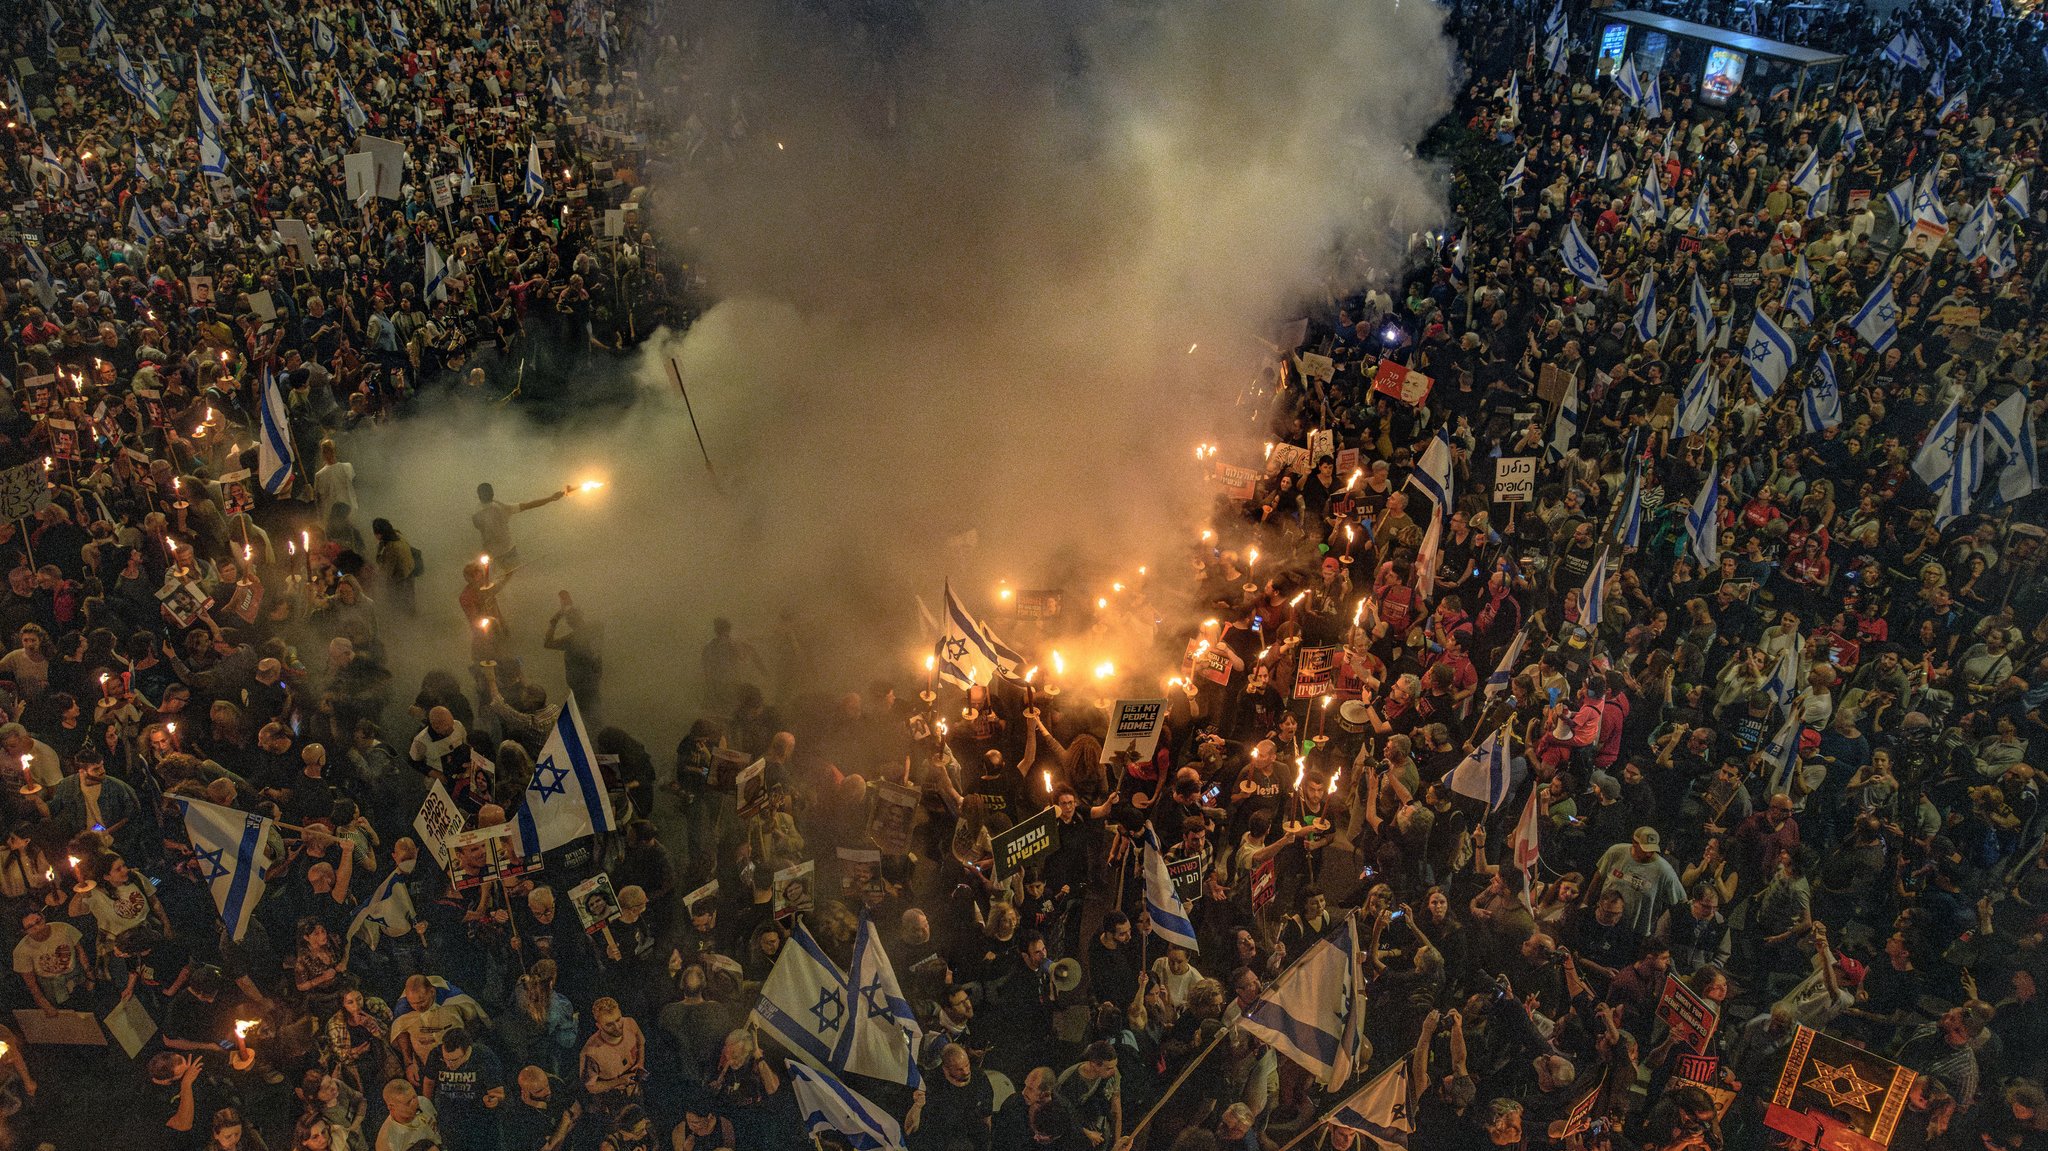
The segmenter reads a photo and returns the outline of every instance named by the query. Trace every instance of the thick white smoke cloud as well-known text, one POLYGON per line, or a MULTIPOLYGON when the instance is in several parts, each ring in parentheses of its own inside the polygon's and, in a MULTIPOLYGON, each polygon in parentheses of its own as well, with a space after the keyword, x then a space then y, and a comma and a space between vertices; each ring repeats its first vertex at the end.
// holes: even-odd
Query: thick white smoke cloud
POLYGON ((1452 64, 1438 6, 1419 0, 1367 10, 1340 0, 1206 0, 1170 5, 1007 0, 931 6, 920 34, 880 63, 831 20, 752 2, 701 5, 676 50, 642 69, 676 77, 675 122, 695 112, 714 138, 653 194, 665 243, 689 248, 721 300, 683 339, 653 341, 636 369, 641 402, 577 426, 537 428, 509 409, 461 408, 357 437, 366 515, 387 515, 429 550, 435 570, 423 595, 451 667, 464 661, 452 604, 460 560, 478 550, 468 519, 480 479, 516 501, 591 475, 612 481, 606 491, 522 516, 514 526, 532 567, 516 579, 508 616, 531 644, 562 587, 608 623, 608 713, 662 747, 693 717, 696 653, 720 614, 765 649, 785 608, 825 686, 857 689, 875 671, 907 681, 917 643, 912 593, 933 601, 948 574, 981 607, 996 577, 1083 593, 1112 569, 1178 567, 1209 496, 1193 478, 1193 444, 1263 439, 1238 397, 1252 375, 1257 335, 1329 292, 1396 269, 1409 233, 1442 221, 1441 181, 1409 149, 1448 104, 1452 64), (725 491, 713 490, 661 358, 677 357, 725 491), (726 141, 736 91, 747 129, 726 141), (946 545, 972 531, 972 551, 946 545))

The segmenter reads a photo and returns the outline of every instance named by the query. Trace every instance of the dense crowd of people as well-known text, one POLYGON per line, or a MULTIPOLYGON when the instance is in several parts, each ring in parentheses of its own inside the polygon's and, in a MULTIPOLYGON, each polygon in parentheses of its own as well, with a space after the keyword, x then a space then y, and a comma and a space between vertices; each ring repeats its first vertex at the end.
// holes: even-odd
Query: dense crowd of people
POLYGON ((1599 11, 1470 3, 1446 11, 1469 75, 1430 145, 1452 171, 1453 226, 1417 241, 1403 278, 1320 300, 1274 359, 1265 460, 1214 455, 1216 504, 1187 564, 1097 600, 1102 628, 1149 634, 1167 699, 1156 753, 1135 754, 1088 694, 1152 695, 1143 677, 1062 694, 1026 667, 1061 629, 990 601, 947 613, 931 672, 889 668, 851 695, 799 696, 725 620, 702 651, 695 720, 668 763, 602 710, 602 625, 565 596, 538 645, 561 653, 576 708, 528 674, 497 613, 519 511, 482 487, 460 604, 473 640, 407 694, 393 674, 428 556, 357 499, 347 433, 433 389, 506 394, 687 320, 687 273, 640 199, 669 166, 742 163, 750 142, 740 95, 675 92, 696 47, 653 12, 596 5, 47 4, 8 26, 5 385, 0 426, 0 794, 14 1027, 0 1030, 0 1112, 6 1140, 215 1151, 691 1151, 795 1145, 972 1149, 1387 1147, 1741 1148, 1856 1144, 1841 1124, 1801 1127, 1780 1078, 1811 1051, 1865 1052, 1819 1075, 1911 1073, 1878 1144, 2002 1151, 2048 1146, 2048 855, 2032 738, 2048 738, 2048 600, 2034 442, 2044 252, 2031 223, 2048 34, 1996 3, 1695 13, 1845 53, 1833 83, 1758 86, 1710 108, 1690 76, 1591 52, 1599 11), (422 807, 477 829, 519 824, 569 744, 613 824, 474 882, 422 807), (803 1040, 886 1033, 887 1059, 803 1040), (225 858, 206 811, 252 821, 225 858), (1431 381, 1404 399, 1394 364, 1431 381))

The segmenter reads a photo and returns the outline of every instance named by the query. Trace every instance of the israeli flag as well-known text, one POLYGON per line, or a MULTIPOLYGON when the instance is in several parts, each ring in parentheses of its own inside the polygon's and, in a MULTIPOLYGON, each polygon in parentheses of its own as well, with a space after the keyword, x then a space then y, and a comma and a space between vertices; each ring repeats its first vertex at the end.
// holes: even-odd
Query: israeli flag
POLYGON ((1851 325, 1876 353, 1883 353, 1896 339, 1899 310, 1895 304, 1891 280, 1887 277, 1881 280, 1852 319, 1851 325))
POLYGON ((139 140, 135 143, 135 169, 138 179, 146 182, 154 180, 155 174, 152 167, 148 162, 145 152, 139 140))
POLYGON ((1796 171, 1791 182, 1792 187, 1810 196, 1819 190, 1820 184, 1820 164, 1817 149, 1810 149, 1808 155, 1796 171))
POLYGON ((1774 396, 1797 361, 1796 351, 1790 337, 1760 309, 1755 313, 1750 331, 1741 353, 1743 361, 1748 366, 1753 386, 1761 401, 1768 403, 1774 396))
POLYGON ((999 676, 1015 676, 1022 668, 1023 658, 999 639, 991 628, 971 615, 950 588, 949 580, 944 588, 945 603, 944 629, 937 643, 935 667, 940 678, 955 686, 966 688, 976 684, 989 685, 999 676))
POLYGON ((1914 217, 1915 221, 1924 219, 1934 226, 1945 229, 1948 224, 1948 217, 1938 190, 1938 168, 1929 171, 1923 180, 1915 202, 1914 217))
POLYGON ((1438 508, 1448 510, 1452 505, 1453 482, 1453 454, 1449 439, 1449 427, 1440 427, 1407 480, 1418 487, 1434 501, 1438 508))
POLYGON ((384 928, 403 928, 415 921, 415 909, 407 883, 413 864, 409 862, 393 870, 377 887, 352 920, 348 930, 347 941, 350 946, 360 940, 374 952, 385 937, 384 928))
POLYGON ((1938 488, 1952 471, 1960 437, 1961 411, 1962 400, 1960 392, 1930 430, 1917 453, 1912 465, 1915 474, 1931 488, 1938 488))
POLYGON ((433 240, 427 240, 424 264, 424 297, 431 301, 438 301, 447 299, 446 277, 447 273, 446 264, 433 240))
POLYGON ((1842 151, 1852 156, 1866 138, 1866 132, 1860 116, 1860 109, 1852 105, 1842 137, 1840 147, 1842 151))
POLYGON ((1789 280, 1783 304, 1785 310, 1795 313, 1809 325, 1813 323, 1815 316, 1815 295, 1809 267, 1802 252, 1797 258, 1793 277, 1789 280))
POLYGON ((1643 88, 1644 93, 1643 110, 1646 118, 1653 121, 1660 118, 1662 114, 1660 83, 1660 73, 1652 72, 1643 88))
POLYGON ((1517 159, 1515 164, 1503 179, 1502 190, 1503 197, 1520 189, 1527 176, 1525 155, 1517 159))
POLYGON ((1363 1151, 1401 1151, 1409 1146, 1409 1138, 1416 1130, 1410 1103, 1410 1060, 1402 1057, 1338 1106, 1329 1117, 1329 1123, 1364 1135, 1368 1141, 1361 1147, 1355 1140, 1353 1145, 1363 1151))
POLYGON ((799 917, 762 989, 749 1019, 803 1061, 788 1066, 866 1075, 899 1083, 918 1082, 915 1061, 909 1058, 905 1032, 894 1016, 874 973, 864 990, 826 954, 799 917))
POLYGON ((1142 865, 1145 909, 1153 922, 1154 933, 1169 943, 1180 945, 1192 952, 1200 951, 1196 934, 1184 905, 1175 889, 1164 858, 1155 829, 1149 822, 1144 828, 1142 865))
POLYGON ((1830 164, 1825 170, 1819 187, 1809 198, 1804 215, 1804 219, 1811 220, 1821 217, 1832 209, 1832 192, 1835 175, 1834 165, 1830 164))
POLYGON ((129 222, 131 229, 138 240, 146 244, 158 237, 159 231, 153 222, 143 210, 140 201, 132 201, 129 222))
POLYGON ((1966 263, 1974 262, 1985 254, 1985 248, 1995 230, 1995 219, 1993 201, 1988 194, 1972 212, 1969 218, 1958 232, 1956 238, 1958 247, 1966 263))
POLYGON ((1511 73, 1509 88, 1506 97, 1506 106, 1513 113, 1518 113, 1520 104, 1519 77, 1518 73, 1511 73))
POLYGON ((1570 41, 1562 31, 1552 33, 1546 40, 1544 48, 1544 57, 1547 70, 1554 73, 1564 71, 1568 68, 1569 49, 1570 41))
POLYGON ((922 1081, 915 1056, 923 1044, 923 1032, 916 1014, 905 998, 882 943, 873 930, 871 921, 863 914, 857 934, 849 974, 850 987, 859 998, 860 1027, 873 1032, 873 1041, 858 1048, 862 1057, 846 1070, 916 1087, 922 1081), (880 1066, 874 1065, 867 1055, 880 1050, 880 1066))
POLYGON ((1609 284, 1601 271, 1599 258, 1585 238, 1577 220, 1572 220, 1567 226, 1561 244, 1561 256, 1566 267, 1582 284, 1595 291, 1606 292, 1609 284))
POLYGON ((316 17, 312 23, 312 40, 315 52, 323 58, 333 58, 338 48, 338 44, 334 33, 322 20, 316 17))
POLYGON ((460 168, 460 198, 467 200, 477 180, 477 174, 470 151, 465 147, 461 153, 460 168))
POLYGON ((31 130, 35 130, 36 122, 32 111, 15 79, 11 76, 7 78, 8 105, 17 110, 31 130))
POLYGON ((1801 395, 1804 426, 1807 433, 1818 434, 1827 429, 1839 426, 1842 421, 1841 399, 1835 369, 1829 352, 1824 349, 1819 354, 1816 371, 1807 381, 1801 395))
POLYGON ((1885 193, 1884 200, 1893 217, 1901 227, 1905 227, 1910 223, 1909 212, 1915 193, 1916 187, 1914 179, 1910 175, 1885 193))
POLYGON ((1604 616, 1604 592, 1607 575, 1607 555, 1604 548, 1594 564, 1581 590, 1581 612, 1580 625, 1589 631, 1595 629, 1604 616))
POLYGON ((1644 98, 1642 85, 1631 55, 1625 58, 1623 65, 1616 75, 1616 83, 1621 92, 1625 95, 1633 106, 1641 107, 1644 98))
POLYGON ((116 47, 113 69, 119 86, 140 101, 149 104, 140 77, 122 48, 116 47))
POLYGON ((1595 177, 1603 181, 1609 178, 1610 164, 1610 155, 1611 133, 1608 138, 1603 139, 1601 150, 1595 167, 1595 177))
POLYGON ((1719 531, 1718 516, 1719 494, 1719 466, 1717 460, 1706 469, 1701 490, 1692 502, 1685 519, 1685 528, 1692 552, 1704 571, 1711 571, 1717 567, 1719 559, 1719 531))
POLYGON ((829 1131, 853 1151, 901 1151, 904 1145, 901 1129, 895 1119, 827 1071, 798 1063, 790 1063, 788 1069, 792 1090, 807 1130, 822 1145, 822 1136, 829 1131))
POLYGON ((550 99, 559 106, 566 107, 568 103, 568 99, 558 77, 551 72, 548 77, 547 86, 550 99))
POLYGON ((53 5, 49 0, 44 0, 43 6, 44 20, 44 30, 47 41, 54 43, 54 39, 63 26, 65 22, 53 5))
POLYGON ((1929 64, 1929 58, 1924 46, 1916 34, 1903 34, 1903 43, 1900 56, 1901 62, 1906 66, 1925 71, 1929 64))
POLYGON ((1548 35, 1559 35, 1567 30, 1567 20, 1562 0, 1554 0, 1553 5, 1546 17, 1543 29, 1548 35))
POLYGON ((2021 416, 2013 428, 2015 442, 2014 449, 1999 473, 1992 498, 1999 507, 2027 496, 2039 487, 2039 472, 2035 431, 2026 407, 2031 401, 2030 393, 2022 393, 2024 397, 2020 405, 2021 416))
POLYGON ((1983 460, 1981 439, 1970 429, 1964 429, 1955 437, 1950 462, 1950 470, 1940 483, 1932 485, 1935 495, 1935 516, 1937 527, 1942 526, 1970 512, 1975 491, 1981 482, 1983 460))
POLYGON ((265 872, 274 864, 267 851, 273 822, 267 818, 197 800, 173 796, 182 809, 200 880, 207 885, 232 939, 239 942, 244 936, 251 912, 265 894, 265 872))
POLYGON ((1695 272, 1689 295, 1689 310, 1695 327, 1696 351, 1703 352, 1712 344, 1717 330, 1717 322, 1710 298, 1699 275, 1695 272))
POLYGON ((283 67, 287 76, 293 80, 297 80, 297 73, 288 54, 284 50, 273 26, 266 25, 266 30, 270 46, 274 55, 283 67))
POLYGON ((1660 224, 1666 219, 1666 209, 1657 168, 1654 164, 1645 167, 1643 179, 1638 189, 1638 196, 1642 206, 1642 213, 1660 224))
POLYGON ((1776 705, 1783 706, 1789 702, 1796 690, 1798 670, 1798 659, 1793 649, 1782 650, 1772 673, 1759 689, 1771 698, 1776 705))
POLYGON ((1628 490, 1621 505, 1621 513, 1617 528, 1617 539, 1624 547, 1633 548, 1639 546, 1644 507, 1641 486, 1641 466, 1639 462, 1630 468, 1628 490))
POLYGON ((2018 271, 2018 265, 2015 246, 2010 236, 2002 231, 1994 231, 1991 237, 1989 263, 1989 274, 1994 281, 2018 271))
MULTIPOLYGON (((1946 40, 1945 58, 1950 61, 1963 59, 1963 53, 1961 49, 1951 37, 1946 40)), ((1965 14, 1965 22, 1969 18, 1965 14)))
POLYGON ((1453 769, 1449 777, 1451 790, 1487 804, 1489 811, 1497 809, 1506 801, 1513 787, 1513 776, 1507 729, 1505 725, 1490 735, 1453 769))
POLYGON ((36 296, 40 299, 46 310, 55 307, 56 294, 50 271, 40 253, 34 245, 23 241, 22 246, 23 258, 28 267, 36 296))
POLYGON ((1526 642, 1527 634, 1526 629, 1516 634, 1484 686, 1483 694, 1486 699, 1492 699, 1509 689, 1515 671, 1519 665, 1521 654, 1526 642))
POLYGON ((368 116, 362 108, 343 78, 336 76, 337 103, 351 135, 361 132, 368 123, 368 116))
POLYGON ((1574 375, 1568 379, 1567 387, 1560 401, 1549 440, 1546 446, 1546 461, 1553 462, 1562 459, 1578 435, 1583 419, 1580 408, 1578 378, 1574 375))
POLYGON ((1656 285, 1654 267, 1644 272, 1641 282, 1639 299, 1633 314, 1633 326, 1639 339, 1647 342, 1655 338, 1657 333, 1656 285))
POLYGON ((1940 69, 1932 73, 1928 80, 1927 88, 1928 96, 1939 104, 1947 99, 1945 69, 1940 69))
POLYGON ((246 126, 251 109, 259 101, 252 71, 245 65, 241 70, 237 84, 238 120, 246 126))
POLYGON ((1239 1029, 1273 1048, 1309 1072, 1320 1085, 1334 1090, 1354 1074, 1365 1001, 1359 982, 1360 954, 1354 919, 1346 915, 1342 925, 1317 940, 1237 1022, 1239 1029))
POLYGON ((195 78, 198 110, 205 125, 216 134, 223 133, 226 120, 201 60, 195 63, 195 78))
POLYGON ((1967 90, 1959 88, 1956 92, 1943 102, 1937 114, 1937 120, 1944 122, 1954 116, 1966 114, 1968 110, 1968 99, 1967 90))
POLYGON ((2029 191, 2027 177, 2022 173, 2004 189, 2002 196, 2003 203, 2021 220, 2030 220, 2029 191))
POLYGON ((1710 369, 1710 361, 1703 357, 1696 366, 1688 383, 1682 393, 1672 435, 1674 441, 1702 433, 1718 419, 1720 408, 1720 384, 1710 369))
POLYGON ((410 49, 410 40, 401 18, 400 13, 395 9, 389 12, 389 30, 396 47, 401 50, 410 49))
POLYGON ((616 830, 616 819, 573 693, 565 699, 535 766, 534 774, 514 819, 515 837, 522 854, 537 854, 590 835, 616 830))
POLYGON ((291 435, 286 405, 277 382, 267 366, 262 371, 262 389, 260 410, 258 479, 264 490, 270 495, 280 495, 290 486, 296 461, 296 445, 291 435))
POLYGON ((525 195, 530 206, 538 207, 546 197, 548 185, 542 170, 536 141, 530 142, 529 153, 524 178, 525 195))
POLYGON ((153 63, 145 59, 141 68, 144 91, 144 103, 153 116, 159 119, 165 118, 170 102, 170 86, 158 72, 153 63))
POLYGON ((1791 708, 1781 726, 1761 752, 1768 765, 1767 790, 1768 795, 1785 794, 1790 795, 1799 758, 1798 754, 1800 737, 1803 727, 1803 708, 1791 708))
POLYGON ((200 170, 202 175, 218 178, 227 178, 226 155, 219 143, 211 133, 202 127, 199 138, 200 170))

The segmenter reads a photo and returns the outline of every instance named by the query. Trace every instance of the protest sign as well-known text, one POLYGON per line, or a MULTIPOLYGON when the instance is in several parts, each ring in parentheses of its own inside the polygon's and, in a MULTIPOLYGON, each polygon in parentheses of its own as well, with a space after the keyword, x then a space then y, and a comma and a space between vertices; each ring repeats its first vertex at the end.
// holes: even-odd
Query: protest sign
POLYGON ((1336 646, 1302 648, 1298 653, 1293 698, 1299 700, 1316 698, 1329 692, 1334 681, 1335 661, 1340 648, 1336 646))
POLYGON ((1333 378, 1335 371, 1335 363, 1330 357, 1310 352, 1302 352, 1297 355, 1298 368, 1304 377, 1327 382, 1333 378))
POLYGON ((1843 1129, 1880 1148, 1888 1145, 1904 1113, 1916 1073, 1893 1062, 1801 1024, 1796 1030, 1764 1116, 1765 1125, 1809 1143, 1861 1147, 1857 1140, 1842 1138, 1843 1129))
POLYGON ((461 832, 465 826, 465 818, 438 778, 429 781, 428 793, 413 823, 422 843, 444 871, 448 869, 451 857, 450 850, 445 841, 448 836, 461 832))
POLYGON ((39 1009, 18 1009, 14 1012, 17 1022, 16 1031, 28 1045, 105 1046, 105 1037, 94 1014, 90 1012, 60 1009, 47 1014, 39 1009))
POLYGON ((1272 903, 1277 895, 1276 857, 1269 857, 1253 869, 1250 878, 1250 902, 1254 913, 1262 911, 1272 903))
POLYGON ((308 225, 301 219, 281 218, 276 221, 276 231, 280 242, 290 246, 296 251, 301 262, 309 264, 313 261, 315 251, 308 225))
POLYGON ((1058 590, 1021 590, 1016 593, 1014 618, 1020 621, 1037 622, 1055 618, 1060 615, 1062 604, 1062 592, 1058 590))
POLYGON ((905 856, 910 853, 913 829, 922 794, 917 789, 889 780, 881 780, 874 783, 869 815, 868 834, 875 847, 886 856, 905 856))
POLYGON ((1250 500, 1255 496, 1258 473, 1250 468, 1218 462, 1213 465, 1212 475, 1229 498, 1239 500, 1250 500))
POLYGON ((32 514, 50 503, 48 476, 39 459, 0 472, 0 518, 19 519, 32 514))
POLYGON ((758 812, 766 801, 765 759, 757 758, 739 771, 735 778, 737 813, 743 817, 752 816, 758 812))
POLYGON ((1678 1044, 1703 1053, 1718 1024, 1719 1006, 1701 995, 1675 977, 1667 975, 1662 995, 1655 1016, 1669 1027, 1673 1040, 1678 1044))
POLYGON ((512 878, 540 870, 543 861, 539 854, 521 856, 513 843, 514 824, 509 823, 457 832, 446 837, 444 842, 450 856, 447 869, 455 886, 462 890, 473 889, 490 880, 512 878))
POLYGON ((1496 465, 1492 500, 1498 503, 1518 503, 1532 501, 1537 461, 1537 457, 1502 457, 1495 460, 1496 465))
POLYGON ((1333 429, 1319 429, 1311 432, 1307 440, 1307 448, 1313 462, 1319 461, 1327 457, 1335 457, 1335 433, 1333 429))
POLYGON ((375 192, 377 185, 376 157, 370 152, 364 151, 349 154, 344 157, 344 195, 352 204, 360 202, 375 192))
POLYGON ((1305 475, 1310 469, 1312 461, 1308 449, 1298 445, 1282 443, 1275 444, 1266 461, 1266 474, 1277 475, 1284 471, 1290 470, 1299 475, 1305 475))
POLYGON ((568 898, 576 909, 579 921, 588 934, 595 934, 602 930, 617 916, 618 904, 616 893, 608 874, 601 872, 568 890, 568 898))
POLYGON ((400 142, 366 134, 358 137, 356 143, 371 154, 375 193, 380 199, 401 200, 407 157, 406 146, 400 142))
POLYGON ((1204 877, 1210 857, 1207 851, 1198 854, 1166 859, 1166 866, 1168 875, 1180 900, 1190 906, 1202 898, 1205 893, 1204 877))
POLYGON ((1409 404, 1418 406, 1424 403, 1434 382, 1431 377, 1412 370, 1390 359, 1384 359, 1379 362, 1373 381, 1373 390, 1400 400, 1409 404))
POLYGON ((840 891, 842 896, 858 896, 881 883, 880 872, 881 852, 871 848, 858 848, 840 847, 835 850, 840 866, 840 891))
POLYGON ((104 1021, 106 1032, 115 1039, 130 1058, 134 1059, 157 1033, 157 1026, 145 1007, 140 997, 130 996, 122 999, 110 1012, 104 1021))
POLYGON ((1029 861, 1054 849, 1058 842, 1057 810, 1048 806, 1035 815, 991 836, 994 859, 994 877, 999 883, 1020 872, 1029 861))
POLYGON ((1163 699, 1117 700, 1110 710, 1110 723, 1101 751, 1100 763, 1110 764, 1119 753, 1128 753, 1134 760, 1148 760, 1155 754, 1167 713, 1167 701, 1163 699))
POLYGON ((775 917, 808 912, 814 908, 815 876, 816 862, 807 860, 775 871, 773 879, 773 913, 775 917))

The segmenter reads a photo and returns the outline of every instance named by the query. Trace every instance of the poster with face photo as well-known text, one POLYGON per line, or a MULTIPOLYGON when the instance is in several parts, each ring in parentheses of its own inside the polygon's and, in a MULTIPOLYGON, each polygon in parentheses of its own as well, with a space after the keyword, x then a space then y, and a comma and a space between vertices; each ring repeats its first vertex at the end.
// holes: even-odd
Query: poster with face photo
POLYGON ((490 880, 514 878, 541 869, 540 856, 520 856, 513 841, 514 828, 510 823, 469 830, 452 835, 446 840, 450 855, 449 873, 456 887, 461 890, 473 889, 490 880))
POLYGON ((182 583, 170 577, 156 595, 165 613, 181 627, 189 628, 199 620, 201 613, 207 605, 207 598, 198 584, 187 581, 182 583))
POLYGON ((773 877, 773 913, 776 918, 781 919, 794 914, 810 912, 814 906, 816 861, 805 861, 776 871, 773 877))
POLYGON ((573 903, 580 922, 588 934, 596 934, 609 924, 618 914, 617 897, 608 874, 600 873, 570 889, 568 899, 573 903))

